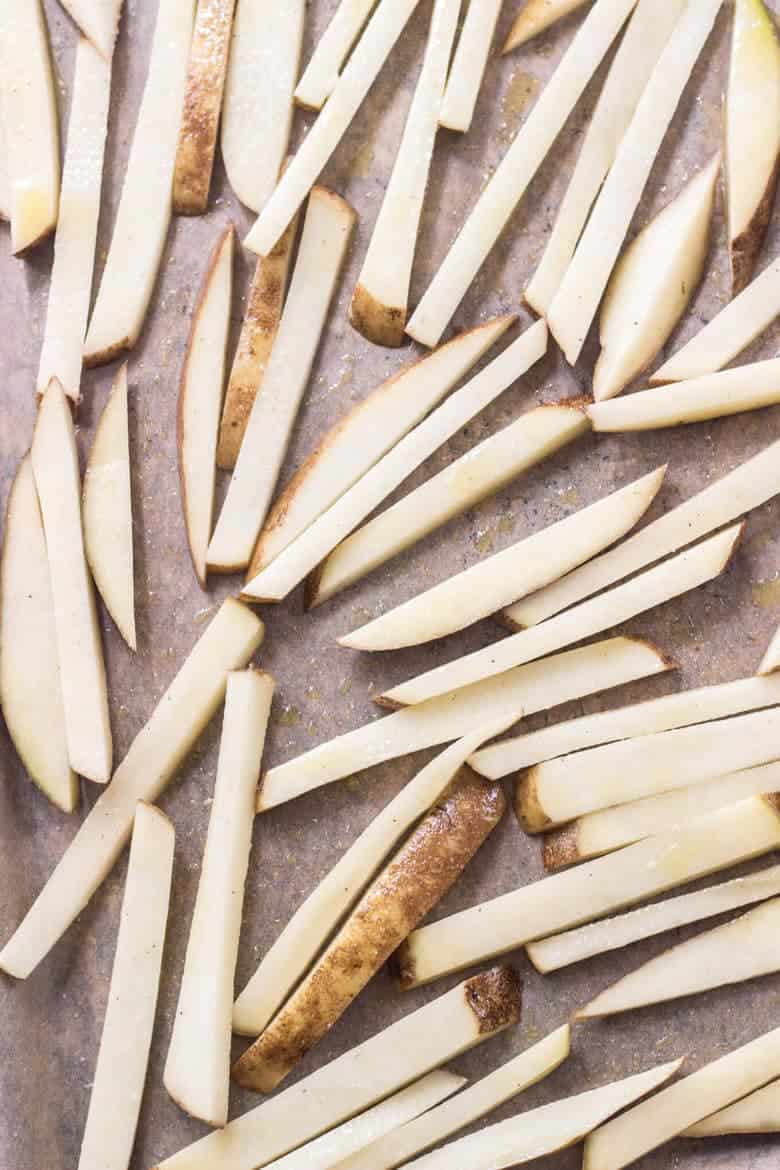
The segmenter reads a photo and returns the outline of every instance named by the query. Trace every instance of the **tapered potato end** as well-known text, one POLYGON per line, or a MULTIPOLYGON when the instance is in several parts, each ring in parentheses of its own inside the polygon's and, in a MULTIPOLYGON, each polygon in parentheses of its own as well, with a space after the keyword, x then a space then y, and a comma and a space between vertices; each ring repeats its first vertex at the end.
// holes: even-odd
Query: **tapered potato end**
POLYGON ((481 1035, 490 1034, 503 1029, 517 1022, 520 1018, 522 1002, 522 983, 516 971, 511 966, 498 966, 466 981, 464 985, 465 998, 478 1023, 478 1030, 481 1035))
POLYGON ((575 821, 574 823, 552 830, 545 835, 543 843, 543 863, 546 871, 554 871, 571 865, 580 860, 578 841, 577 825, 575 821))
POLYGON ((732 298, 738 295, 751 281, 771 217, 780 166, 780 156, 774 166, 761 199, 747 228, 730 241, 731 291, 732 298))
POLYGON ((766 651, 758 669, 757 673, 762 676, 768 675, 774 672, 780 668, 780 630, 778 630, 773 637, 766 651))
POLYGON ((351 325, 368 340, 377 345, 396 348, 401 346, 405 341, 406 308, 388 306, 378 301, 364 285, 358 284, 354 291, 350 307, 349 318, 351 325))
POLYGON ((584 4, 588 0, 528 0, 514 21, 501 53, 506 54, 530 40, 584 4))
POLYGON ((111 363, 130 351, 138 337, 127 335, 122 339, 105 348, 92 351, 85 351, 83 358, 83 363, 86 368, 96 368, 111 363))
POLYGON ((551 823, 543 808, 539 799, 538 792, 537 770, 534 766, 518 777, 516 782, 515 799, 515 811, 518 820, 526 832, 533 833, 541 832, 548 828, 551 823))

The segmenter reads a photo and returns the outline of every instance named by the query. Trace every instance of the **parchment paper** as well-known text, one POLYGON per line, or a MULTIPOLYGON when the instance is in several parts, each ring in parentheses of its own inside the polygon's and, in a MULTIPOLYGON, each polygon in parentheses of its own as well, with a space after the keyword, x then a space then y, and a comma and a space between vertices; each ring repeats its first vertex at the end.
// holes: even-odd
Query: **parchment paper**
MULTIPOLYGON (((269 632, 258 659, 279 681, 265 762, 277 763, 378 716, 372 693, 502 635, 490 621, 429 647, 370 657, 339 649, 334 638, 382 610, 668 460, 667 481, 649 516, 667 510, 780 434, 778 408, 703 425, 647 434, 586 437, 309 616, 303 614, 300 589, 279 607, 264 607, 269 632)), ((189 564, 180 512, 175 443, 175 408, 181 360, 193 305, 212 244, 229 217, 243 236, 253 217, 234 200, 218 160, 208 216, 174 222, 146 330, 129 360, 139 649, 134 657, 102 611, 117 762, 142 725, 221 598, 237 588, 237 579, 217 579, 202 593, 189 564)), ((76 1165, 108 990, 125 869, 123 859, 72 929, 26 982, 0 979, 0 1170, 72 1170, 76 1165)), ((424 0, 323 177, 359 210, 360 224, 286 462, 286 479, 330 423, 415 353, 374 348, 351 329, 345 314, 392 163, 422 52, 431 0, 424 0)), ((752 673, 780 617, 777 499, 753 515, 734 563, 722 579, 629 624, 628 631, 652 638, 678 660, 680 670, 540 716, 528 725, 752 673)), ((421 753, 319 791, 263 817, 256 825, 237 978, 241 987, 289 916, 360 830, 431 754, 421 753)), ((572 1057, 553 1076, 494 1114, 493 1120, 683 1054, 692 1069, 777 1024, 780 980, 771 978, 576 1028, 572 1057)), ((415 302, 574 31, 573 18, 506 58, 491 57, 473 129, 466 137, 440 132, 412 286, 415 302)), ((132 1170, 144 1170, 205 1131, 169 1100, 161 1080, 212 792, 220 724, 217 717, 161 804, 177 826, 175 886, 155 1038, 132 1170)), ((51 262, 51 241, 22 261, 12 258, 5 226, 0 234, 0 502, 3 506, 18 461, 29 445, 35 408, 33 395, 51 262)), ((0 937, 7 938, 50 872, 98 791, 85 782, 78 814, 63 816, 29 783, 0 724, 0 937)), ((461 328, 494 313, 520 309, 520 294, 543 248, 597 93, 592 84, 455 318, 461 328)), ((482 1075, 565 1020, 572 1010, 620 975, 691 931, 680 931, 543 978, 515 953, 526 986, 521 1026, 454 1063, 471 1078, 482 1075)), ((719 146, 731 7, 726 4, 668 136, 633 228, 644 223, 719 146)), ((146 68, 156 2, 127 0, 117 49, 98 268, 105 258, 146 68)), ((545 360, 404 484, 403 493, 533 404, 587 391, 596 348, 592 339, 577 369, 569 370, 553 344, 545 360)), ((434 916, 443 915, 541 876, 539 848, 508 815, 434 916)), ((456 983, 458 976, 402 996, 383 972, 293 1075, 299 1077, 456 983)), ((767 1168, 780 1163, 780 1141, 754 1139, 675 1143, 644 1160, 643 1167, 767 1168)), ((729 293, 721 206, 705 280, 669 349, 675 349, 724 303, 729 293)), ((63 129, 67 124, 76 30, 54 0, 46 0, 60 91, 63 129)), ((82 453, 88 449, 114 370, 86 373, 79 419, 82 453)), ((303 58, 307 60, 335 0, 310 0, 303 58)), ((234 321, 237 332, 253 258, 244 251, 237 264, 234 321)), ((776 356, 776 326, 745 357, 776 356)), ((554 1170, 580 1166, 577 1148, 547 1161, 554 1170)), ((495 43, 501 45, 518 2, 507 0, 495 43)), ((252 1094, 233 1093, 232 1116, 256 1102, 252 1094)), ((780 237, 776 221, 760 264, 776 253, 780 237)), ((312 116, 297 114, 298 137, 312 116)))

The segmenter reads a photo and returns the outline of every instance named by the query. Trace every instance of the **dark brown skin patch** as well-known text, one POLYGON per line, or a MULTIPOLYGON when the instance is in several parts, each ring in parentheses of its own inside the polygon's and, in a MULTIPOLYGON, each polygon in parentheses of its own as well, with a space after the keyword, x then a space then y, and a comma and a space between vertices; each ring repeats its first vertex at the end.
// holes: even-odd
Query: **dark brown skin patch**
POLYGON ((466 1000, 477 1018, 480 1035, 489 1034, 517 1022, 520 1018, 522 998, 522 983, 515 970, 509 966, 500 966, 475 976, 467 981, 464 986, 466 1000))
POLYGON ((769 177, 765 190, 749 225, 731 244, 732 297, 736 296, 750 283, 771 217, 780 166, 780 159, 778 159, 769 177))
POLYGON ((762 799, 777 813, 780 815, 780 792, 777 792, 769 794, 765 794, 762 799))
POLYGON ((543 862, 545 870, 552 871, 568 866, 579 860, 577 821, 546 833, 543 842, 543 862))
POLYGON ((355 288, 349 311, 349 319, 352 326, 369 341, 377 345, 396 348, 403 344, 407 312, 406 307, 393 307, 381 304, 363 285, 359 284, 355 288))

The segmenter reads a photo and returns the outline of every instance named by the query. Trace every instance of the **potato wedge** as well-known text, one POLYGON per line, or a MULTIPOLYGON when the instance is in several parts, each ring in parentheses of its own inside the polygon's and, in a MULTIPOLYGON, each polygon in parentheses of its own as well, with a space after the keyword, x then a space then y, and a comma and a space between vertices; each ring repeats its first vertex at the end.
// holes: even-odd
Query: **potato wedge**
POLYGON ((519 1018, 521 989, 517 976, 510 967, 497 967, 473 977, 379 1032, 274 1097, 160 1163, 154 1170, 252 1170, 277 1158, 363 1110, 446 1061, 515 1024, 519 1018))
POLYGON ((483 0, 483 3, 470 4, 466 12, 454 57, 449 72, 439 115, 439 125, 448 129, 464 133, 469 130, 482 83, 501 7, 501 0, 483 0))
POLYGON ((129 837, 138 800, 157 800, 218 708, 224 696, 228 672, 245 666, 263 639, 264 625, 244 606, 232 599, 226 600, 181 667, 144 728, 139 732, 109 785, 87 815, 78 832, 20 925, 0 952, 0 969, 20 979, 28 976, 76 918, 113 867, 129 837))
POLYGON ((696 1123, 682 1133, 682 1137, 698 1138, 731 1134, 760 1133, 776 1133, 780 1131, 780 1080, 776 1080, 696 1123))
POLYGON ((514 21, 502 50, 505 54, 525 43, 582 6, 588 0, 526 0, 514 21))
POLYGON ((317 45, 295 89, 295 100, 298 105, 314 110, 320 110, 336 86, 341 70, 375 5, 376 0, 341 0, 317 45))

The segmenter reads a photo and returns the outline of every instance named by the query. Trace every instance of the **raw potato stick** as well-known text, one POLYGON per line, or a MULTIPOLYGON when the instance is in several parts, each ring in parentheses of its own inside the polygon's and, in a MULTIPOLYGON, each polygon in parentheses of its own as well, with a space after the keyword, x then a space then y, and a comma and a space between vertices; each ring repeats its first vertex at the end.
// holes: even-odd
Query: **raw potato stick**
POLYGON ((420 0, 381 0, 336 84, 325 108, 317 119, 282 176, 255 224, 245 239, 245 246, 259 255, 265 255, 271 250, 311 190, 340 141, 420 0))
POLYGON ((365 650, 385 650, 424 643, 457 631, 498 611, 512 600, 531 592, 556 579, 618 540, 637 523, 651 503, 661 485, 666 468, 662 467, 593 504, 481 561, 387 612, 339 640, 342 645, 365 650))
POLYGON ((513 315, 493 319, 454 338, 446 344, 403 367, 360 401, 326 433, 277 498, 263 528, 248 571, 248 579, 253 578, 385 455, 449 393, 455 385, 517 319, 513 315))
POLYGON ((392 689, 380 697, 392 707, 415 704, 459 689, 544 656, 590 636, 599 633, 712 580, 726 569, 742 531, 741 523, 683 552, 608 592, 537 627, 519 632, 485 648, 445 664, 392 689))
POLYGON ((403 836, 440 798, 474 747, 500 732, 522 715, 519 710, 495 723, 486 723, 439 754, 408 783, 370 823, 300 906, 267 952, 233 1006, 233 1031, 254 1037, 259 1035, 303 977, 336 928, 358 899, 387 856, 403 836))
POLYGON ((111 85, 111 65, 88 39, 80 37, 78 42, 69 122, 45 328, 37 376, 37 391, 42 394, 52 378, 58 378, 69 397, 79 402, 82 359, 92 288, 111 85))
POLYGON ((293 275, 281 319, 264 373, 262 393, 255 397, 228 490, 208 551, 207 566, 218 572, 231 572, 247 567, 271 501, 297 413, 305 391, 324 326, 356 222, 355 212, 343 198, 322 187, 316 187, 309 198, 293 275))
POLYGON ((336 1166, 334 1170, 391 1170, 405 1163, 414 1155, 429 1148, 458 1130, 463 1128, 550 1074, 568 1057, 570 1048, 570 1026, 564 1025, 459 1093, 457 1097, 434 1108, 360 1150, 336 1166))
POLYGON ((140 800, 154 801, 159 797, 218 708, 224 696, 228 671, 245 666, 263 639, 264 625, 238 601, 226 600, 158 703, 147 724, 139 732, 112 780, 93 807, 32 906, 0 953, 0 969, 20 979, 31 973, 86 905, 112 868, 130 835, 136 803, 140 800))
POLYGON ((332 18, 316 47, 295 89, 295 101, 303 107, 314 110, 320 110, 336 86, 340 72, 355 42, 358 38, 377 0, 341 0, 332 18))
POLYGON ((31 459, 44 528, 54 608, 55 624, 69 761, 73 771, 103 785, 110 779, 112 764, 112 740, 104 659, 93 587, 85 555, 81 507, 81 483, 73 422, 68 401, 60 384, 53 379, 40 402, 31 449, 31 459))
POLYGON ((525 43, 582 6, 588 0, 524 0, 523 5, 515 19, 502 50, 505 54, 525 43))
POLYGON ((500 820, 506 807, 501 785, 489 785, 465 767, 364 894, 327 948, 284 1006, 251 1047, 246 1050, 233 1067, 232 1076, 239 1084, 265 1093, 272 1092, 307 1052, 323 1037, 422 918, 438 903, 500 820))
POLYGON ((350 308, 350 323, 367 339, 378 345, 398 347, 403 344, 410 284, 419 228, 447 77, 447 73, 462 0, 435 0, 424 58, 396 157, 353 295, 350 308))
MULTIPOLYGON (((329 555, 335 547, 422 462, 529 369, 545 353, 547 338, 544 322, 536 322, 490 363, 407 434, 278 556, 244 587, 246 597, 270 601, 282 599, 329 555)), ((514 468, 523 457, 535 463, 542 455, 537 442, 530 457, 526 449, 518 455, 517 443, 505 455, 503 466, 497 459, 474 473, 481 485, 489 474, 508 476, 505 465, 510 459, 514 468)), ((559 433, 566 427, 588 429, 580 412, 570 409, 563 424, 554 415, 548 429, 542 428, 548 447, 563 444, 559 433)), ((447 490, 443 514, 454 515, 466 507, 476 491, 467 476, 461 475, 460 491, 447 490)), ((314 606, 324 599, 319 581, 307 587, 307 605, 314 606)), ((424 522, 431 522, 429 510, 424 522)))
POLYGON ((520 982, 510 967, 497 967, 473 977, 364 1041, 275 1096, 157 1165, 154 1170, 255 1170, 362 1111, 441 1064, 516 1023, 520 1014, 520 982))
POLYGON ((695 64, 714 25, 723 0, 689 0, 650 76, 578 243, 572 259, 547 313, 548 324, 570 364, 574 364, 579 356, 659 150, 695 64))
POLYGON ((459 738, 494 720, 507 719, 521 709, 525 716, 589 694, 670 669, 674 664, 652 645, 640 640, 618 637, 573 650, 504 673, 458 693, 401 711, 333 739, 266 773, 257 797, 259 813, 322 785, 330 783, 389 759, 459 738))
POLYGON ((85 37, 89 39, 107 62, 111 61, 118 29, 123 0, 61 0, 63 6, 78 26, 85 37))
POLYGON ((780 442, 776 442, 626 539, 620 544, 537 593, 509 607, 502 615, 514 629, 534 625, 674 552, 769 500, 780 491, 780 442))
POLYGON ((762 871, 643 907, 620 916, 592 923, 528 944, 526 950, 529 958, 539 972, 546 973, 608 951, 619 949, 646 938, 721 914, 780 894, 780 866, 773 866, 762 871))
POLYGON ((232 298, 233 257, 235 233, 231 224, 220 236, 211 255, 194 311, 180 380, 177 416, 179 471, 182 508, 192 564, 201 587, 206 588, 207 553, 212 531, 216 468, 216 454, 223 394, 232 298))
POLYGON ((407 326, 407 333, 420 343, 430 347, 438 342, 461 301, 493 247, 603 58, 635 5, 636 0, 597 0, 580 27, 548 83, 518 131, 508 151, 484 188, 457 237, 424 294, 407 326))
POLYGON ((77 1170, 128 1170, 146 1078, 155 1017, 169 905, 174 854, 174 827, 165 815, 149 803, 139 802, 135 808, 130 855, 105 1017, 77 1170))
POLYGON ((482 83, 501 6, 502 0, 470 0, 448 77, 439 115, 439 124, 448 129, 464 133, 469 130, 482 83))
POLYGON ((17 255, 38 243, 55 229, 57 221, 60 190, 59 124, 47 24, 41 0, 14 0, 0 8, 0 88, 10 184, 11 245, 13 253, 17 255))
POLYGON ((172 185, 177 141, 182 112, 193 21, 194 0, 160 0, 147 75, 133 137, 109 250, 85 341, 84 362, 88 367, 106 364, 134 346, 142 329, 157 277, 172 213, 172 185))
POLYGON ((255 213, 259 213, 276 185, 288 147, 293 111, 293 91, 298 73, 305 13, 305 0, 253 0, 238 4, 234 17, 221 123, 221 151, 229 183, 238 199, 255 213))
POLYGON ((188 72, 173 180, 173 210, 179 215, 202 215, 207 208, 227 67, 235 0, 198 0, 190 54, 188 72))
POLYGON ((123 363, 117 374, 96 430, 84 477, 82 497, 82 512, 86 558, 96 585, 112 618, 129 648, 136 649, 132 496, 129 444, 127 378, 127 366, 123 363))
POLYGON ((78 781, 69 763, 55 625, 55 616, 45 538, 30 456, 26 455, 20 463, 8 499, 4 539, 0 556, 0 706, 10 737, 29 776, 57 807, 70 814, 78 802, 78 781))
POLYGON ((402 988, 415 987, 488 958, 650 898, 678 886, 774 850, 780 843, 780 819, 777 794, 770 797, 755 797, 694 819, 675 829, 564 872, 557 873, 412 932, 399 953, 402 988))
POLYGON ((780 1080, 775 1080, 738 1101, 712 1114, 682 1132, 682 1137, 697 1138, 730 1134, 761 1133, 776 1133, 780 1131, 780 1080))

